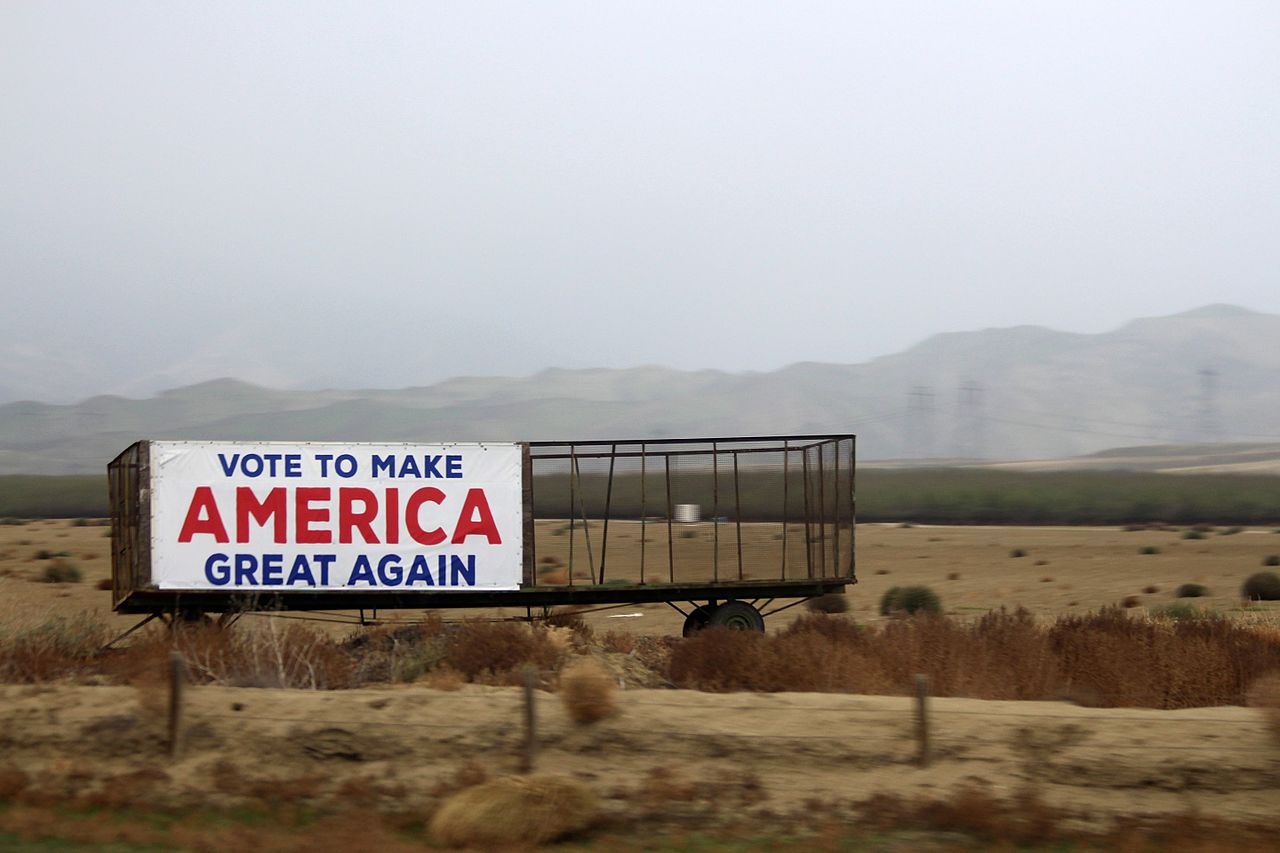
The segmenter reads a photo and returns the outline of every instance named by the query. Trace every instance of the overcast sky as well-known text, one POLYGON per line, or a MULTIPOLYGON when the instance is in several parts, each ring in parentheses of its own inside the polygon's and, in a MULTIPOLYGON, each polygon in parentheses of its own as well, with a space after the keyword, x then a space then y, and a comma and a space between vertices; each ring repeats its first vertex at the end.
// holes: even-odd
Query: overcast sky
POLYGON ((141 392, 225 374, 281 385, 398 387, 463 374, 525 374, 547 367, 665 365, 764 371, 802 360, 855 362, 902 349, 938 332, 1030 323, 1086 333, 1219 301, 1280 314, 1280 2, 861 3, 158 3, 7 1, 0 12, 0 390, 38 383, 48 400, 105 391, 141 392))

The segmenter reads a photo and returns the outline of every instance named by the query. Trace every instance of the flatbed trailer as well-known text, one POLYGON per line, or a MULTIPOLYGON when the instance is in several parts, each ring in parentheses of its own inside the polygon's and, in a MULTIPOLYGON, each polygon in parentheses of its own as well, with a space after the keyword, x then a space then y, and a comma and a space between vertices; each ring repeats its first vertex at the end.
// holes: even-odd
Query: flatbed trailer
MULTIPOLYGON (((527 611, 665 602, 685 615, 686 634, 712 623, 763 631, 763 616, 855 584, 855 436, 848 434, 469 444, 471 452, 500 448, 518 454, 518 568, 518 582, 507 588, 358 588, 340 585, 322 589, 177 588, 152 574, 153 556, 173 534, 174 521, 156 507, 158 452, 222 449, 224 463, 230 448, 265 448, 276 444, 136 442, 108 466, 112 513, 113 606, 117 612, 172 619, 250 611, 377 611, 461 608, 523 608, 527 611)), ((410 453, 461 445, 303 444, 291 446, 336 451, 396 447, 410 453)), ((255 520, 269 525, 264 483, 255 482, 255 520)))

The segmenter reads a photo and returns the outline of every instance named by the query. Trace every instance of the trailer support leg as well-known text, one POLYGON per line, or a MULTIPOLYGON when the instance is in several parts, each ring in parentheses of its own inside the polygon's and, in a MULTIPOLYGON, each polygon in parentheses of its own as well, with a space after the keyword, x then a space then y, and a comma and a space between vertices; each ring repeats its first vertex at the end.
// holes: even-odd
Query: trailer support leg
POLYGON ((107 643, 99 649, 99 653, 110 650, 113 646, 149 623, 154 620, 160 617, 161 613, 151 613, 144 618, 132 627, 127 630, 107 643))

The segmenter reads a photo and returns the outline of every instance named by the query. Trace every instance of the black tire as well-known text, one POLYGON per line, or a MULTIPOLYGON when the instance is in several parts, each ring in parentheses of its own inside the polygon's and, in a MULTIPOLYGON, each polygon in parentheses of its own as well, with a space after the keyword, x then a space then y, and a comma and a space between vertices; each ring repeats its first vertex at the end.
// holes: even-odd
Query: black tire
POLYGON ((683 627, 682 636, 689 637, 705 628, 709 624, 711 612, 707 607, 701 606, 696 606, 687 616, 683 627))
POLYGON ((732 600, 723 603, 714 608, 711 612, 708 626, 721 626, 739 630, 748 630, 763 633, 765 629, 763 616, 753 605, 739 600, 732 600))

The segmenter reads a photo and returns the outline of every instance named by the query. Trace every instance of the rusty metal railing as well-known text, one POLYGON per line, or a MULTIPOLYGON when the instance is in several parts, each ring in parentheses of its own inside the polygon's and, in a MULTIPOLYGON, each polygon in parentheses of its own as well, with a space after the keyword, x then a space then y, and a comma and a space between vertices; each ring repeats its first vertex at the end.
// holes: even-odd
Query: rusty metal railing
POLYGON ((525 537, 533 577, 528 580, 539 585, 614 585, 666 583, 724 583, 854 577, 855 439, 852 435, 800 436, 586 442, 534 442, 529 444, 529 502, 532 518, 525 537))

